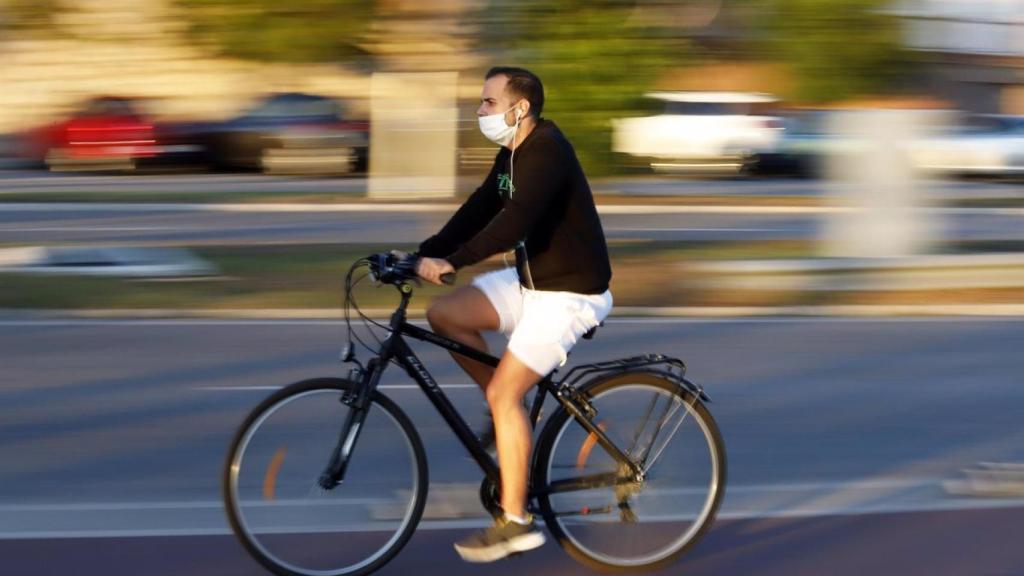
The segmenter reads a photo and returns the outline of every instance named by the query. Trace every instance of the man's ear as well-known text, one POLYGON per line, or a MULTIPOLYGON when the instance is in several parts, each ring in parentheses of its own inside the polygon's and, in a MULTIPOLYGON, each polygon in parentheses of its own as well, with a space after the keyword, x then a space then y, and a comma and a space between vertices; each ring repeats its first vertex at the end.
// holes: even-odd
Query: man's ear
POLYGON ((527 116, 529 112, 530 104, 528 100, 523 99, 521 104, 517 107, 516 111, 516 115, 517 119, 521 119, 527 116))

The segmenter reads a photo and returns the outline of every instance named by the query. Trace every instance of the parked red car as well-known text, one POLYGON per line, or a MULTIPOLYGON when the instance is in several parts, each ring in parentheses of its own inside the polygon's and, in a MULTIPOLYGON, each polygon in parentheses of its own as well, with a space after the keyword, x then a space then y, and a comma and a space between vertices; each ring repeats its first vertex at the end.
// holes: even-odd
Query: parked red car
POLYGON ((55 170, 133 170, 139 160, 157 156, 161 150, 157 143, 155 125, 139 112, 131 99, 106 96, 90 100, 84 108, 65 120, 30 131, 24 137, 21 146, 21 155, 31 162, 55 170))

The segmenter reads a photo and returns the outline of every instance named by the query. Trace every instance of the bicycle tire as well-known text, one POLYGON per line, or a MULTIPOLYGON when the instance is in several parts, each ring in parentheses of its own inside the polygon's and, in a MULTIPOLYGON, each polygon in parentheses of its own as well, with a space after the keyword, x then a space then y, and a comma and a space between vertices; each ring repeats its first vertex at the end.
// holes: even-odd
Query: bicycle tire
MULTIPOLYGON (((645 482, 553 494, 549 490, 552 481, 614 471, 623 478, 624 466, 614 460, 564 408, 553 414, 539 437, 532 475, 540 513, 552 534, 570 556, 592 569, 609 572, 632 572, 664 568, 679 559, 701 539, 713 523, 724 494, 727 471, 725 447, 718 426, 702 402, 693 393, 664 376, 644 371, 628 371, 599 377, 580 386, 579 391, 598 411, 593 420, 624 452, 630 448, 627 436, 636 436, 636 428, 627 433, 624 426, 608 424, 619 414, 629 415, 638 411, 632 398, 650 397, 654 407, 664 397, 667 415, 674 405, 680 423, 670 435, 663 435, 669 423, 664 421, 662 431, 652 436, 648 457, 654 456, 645 482), (642 553, 628 554, 624 548, 631 543, 652 549, 642 553), (661 438, 668 438, 656 456, 651 451, 661 438), (666 486, 677 475, 681 487, 666 486), (682 508, 692 502, 695 514, 682 508), (626 508, 621 505, 620 494, 625 494, 626 508)), ((630 457, 638 460, 643 447, 637 442, 630 457)))
POLYGON ((293 383, 269 396, 249 414, 233 438, 223 471, 223 499, 231 528, 243 546, 260 564, 278 576, 359 576, 373 572, 391 560, 410 539, 423 514, 428 489, 428 472, 424 447, 410 420, 396 404, 378 392, 374 396, 343 482, 328 492, 314 486, 338 440, 347 405, 340 403, 341 396, 356 385, 350 381, 336 378, 320 378, 293 383), (387 436, 402 436, 398 445, 406 448, 381 455, 379 445, 389 446, 387 436), (365 489, 380 497, 350 498, 351 490, 365 489), (403 480, 396 471, 406 460, 411 477, 403 480), (345 566, 330 565, 329 561, 349 562, 348 557, 354 558, 345 566), (368 542, 369 554, 355 547, 368 542), (390 483, 382 487, 373 474, 390 483))

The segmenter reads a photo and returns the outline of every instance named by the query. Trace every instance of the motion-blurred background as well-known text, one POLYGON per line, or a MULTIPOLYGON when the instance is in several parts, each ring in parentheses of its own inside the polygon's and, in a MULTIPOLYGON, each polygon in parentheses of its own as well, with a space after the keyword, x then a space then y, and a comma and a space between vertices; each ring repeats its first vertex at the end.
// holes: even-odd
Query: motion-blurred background
MULTIPOLYGON (((200 0, 4 0, 0 46, 0 193, 10 202, 262 202, 319 204, 373 200, 461 198, 478 186, 496 150, 477 130, 475 114, 483 73, 494 64, 515 64, 536 70, 548 88, 546 112, 570 136, 603 204, 678 205, 653 220, 608 207, 606 227, 618 246, 648 246, 620 263, 625 274, 639 261, 686 268, 642 294, 622 285, 618 302, 642 305, 805 303, 793 288, 815 290, 814 302, 1016 302, 1020 272, 1020 186, 1024 168, 1024 2, 1017 0, 904 0, 466 1, 200 0), (774 263, 767 268, 692 266, 693 260, 738 258, 830 258, 811 275, 803 263, 774 263), (905 258, 877 275, 877 257, 905 258), (952 275, 983 262, 983 271, 952 275)), ((402 212, 404 235, 381 234, 389 219, 358 229, 325 214, 300 223, 278 212, 258 217, 283 222, 255 233, 254 216, 204 215, 186 227, 180 213, 125 222, 94 216, 71 226, 51 208, 21 206, 3 233, 5 267, 12 272, 51 270, 97 259, 96 251, 79 254, 67 247, 179 245, 415 243, 443 222, 443 212, 402 212)), ((148 299, 132 285, 118 290, 84 289, 57 303, 24 296, 39 290, 29 278, 2 294, 6 306, 81 306, 91 293, 115 308, 131 301, 159 309, 169 296, 161 292, 148 299)))
MULTIPOLYGON (((838 109, 944 110, 916 145, 915 166, 943 174, 1019 175, 1024 168, 1020 140, 1024 98, 1021 2, 1012 0, 706 0, 619 2, 449 0, 438 2, 298 0, 286 3, 255 0, 5 0, 0 17, 3 39, 1 130, 4 134, 6 163, 59 169, 129 169, 158 164, 190 170, 239 169, 274 172, 289 164, 279 156, 293 154, 306 172, 365 172, 374 74, 448 72, 458 106, 457 120, 471 120, 483 71, 498 63, 523 65, 537 71, 550 91, 547 113, 571 135, 589 172, 595 176, 629 172, 651 166, 667 171, 718 165, 724 170, 812 173, 831 136, 828 119, 838 109), (649 122, 614 122, 635 115, 649 122)), ((460 166, 470 165, 481 142, 470 122, 457 123, 460 166)), ((424 97, 391 94, 411 110, 423 109, 424 97)))

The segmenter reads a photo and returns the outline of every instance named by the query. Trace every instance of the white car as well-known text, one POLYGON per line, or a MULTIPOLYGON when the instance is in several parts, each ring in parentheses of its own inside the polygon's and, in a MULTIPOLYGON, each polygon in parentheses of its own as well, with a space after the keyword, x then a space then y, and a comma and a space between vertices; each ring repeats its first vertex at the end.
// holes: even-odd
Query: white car
POLYGON ((923 138, 915 142, 912 154, 915 165, 926 173, 942 176, 1024 176, 1024 117, 1000 115, 978 115, 967 118, 963 124, 943 133, 923 138))
POLYGON ((644 96, 664 102, 664 113, 654 116, 630 118, 613 120, 613 151, 644 159, 655 171, 715 171, 738 172, 743 169, 754 151, 772 148, 780 135, 782 123, 780 118, 765 112, 778 102, 773 96, 757 93, 725 92, 652 92, 644 96))

